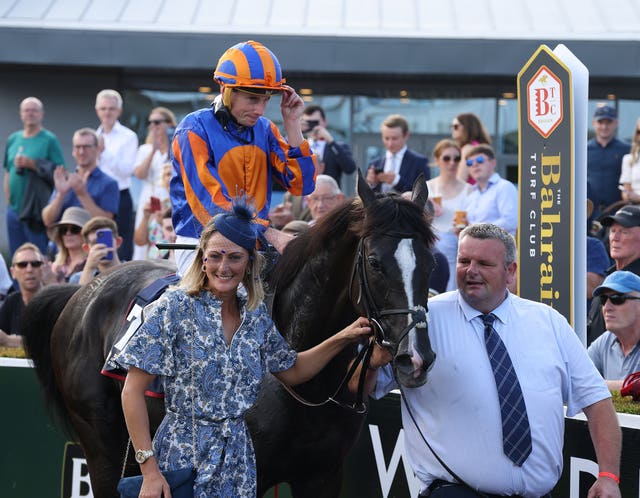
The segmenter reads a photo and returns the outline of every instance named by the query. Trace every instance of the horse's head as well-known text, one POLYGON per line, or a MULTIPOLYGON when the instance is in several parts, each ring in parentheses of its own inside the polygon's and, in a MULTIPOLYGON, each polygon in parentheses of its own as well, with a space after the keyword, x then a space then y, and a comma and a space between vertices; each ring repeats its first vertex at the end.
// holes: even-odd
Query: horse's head
POLYGON ((393 368, 397 379, 404 387, 419 387, 427 381, 427 373, 435 360, 428 336, 427 313, 427 301, 429 293, 429 279, 435 263, 431 250, 435 237, 424 215, 424 207, 429 194, 422 174, 415 182, 410 201, 396 195, 376 196, 360 175, 357 189, 365 211, 365 219, 361 231, 357 258, 351 284, 352 299, 358 311, 369 317, 372 323, 377 343, 390 351, 393 357, 393 368))

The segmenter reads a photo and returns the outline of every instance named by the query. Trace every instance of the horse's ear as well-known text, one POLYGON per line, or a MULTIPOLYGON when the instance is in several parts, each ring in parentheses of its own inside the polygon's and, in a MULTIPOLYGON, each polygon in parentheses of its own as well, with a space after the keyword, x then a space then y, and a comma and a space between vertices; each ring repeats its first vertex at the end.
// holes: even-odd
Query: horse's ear
POLYGON ((375 194, 369 186, 363 177, 362 172, 358 169, 357 181, 356 190, 358 195, 361 199, 364 207, 366 208, 374 203, 376 198, 375 194))
POLYGON ((421 209, 424 209, 428 198, 428 189, 425 178, 424 174, 421 173, 414 182, 412 190, 411 200, 420 206, 421 209))

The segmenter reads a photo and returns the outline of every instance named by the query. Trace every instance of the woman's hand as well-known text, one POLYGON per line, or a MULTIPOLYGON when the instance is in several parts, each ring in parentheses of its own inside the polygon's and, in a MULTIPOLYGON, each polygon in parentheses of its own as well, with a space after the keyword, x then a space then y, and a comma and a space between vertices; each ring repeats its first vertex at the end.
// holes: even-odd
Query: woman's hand
MULTIPOLYGON (((154 461, 155 469, 143 474, 143 481, 140 493, 138 498, 171 498, 170 488, 166 480, 158 468, 156 463, 154 461)), ((152 464, 149 461, 147 465, 152 464)))
POLYGON ((359 317, 351 324, 346 327, 336 334, 338 337, 348 343, 352 342, 356 342, 370 335, 372 330, 368 320, 366 317, 359 317))

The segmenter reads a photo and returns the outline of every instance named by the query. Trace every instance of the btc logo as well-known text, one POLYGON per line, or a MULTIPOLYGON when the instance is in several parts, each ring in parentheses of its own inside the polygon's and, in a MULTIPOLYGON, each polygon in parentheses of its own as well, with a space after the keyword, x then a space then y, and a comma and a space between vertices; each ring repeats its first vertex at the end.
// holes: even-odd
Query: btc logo
POLYGON ((527 111, 529 123, 545 138, 548 138, 561 122, 563 118, 562 91, 562 87, 560 79, 547 68, 544 64, 536 73, 527 86, 528 106, 527 111))

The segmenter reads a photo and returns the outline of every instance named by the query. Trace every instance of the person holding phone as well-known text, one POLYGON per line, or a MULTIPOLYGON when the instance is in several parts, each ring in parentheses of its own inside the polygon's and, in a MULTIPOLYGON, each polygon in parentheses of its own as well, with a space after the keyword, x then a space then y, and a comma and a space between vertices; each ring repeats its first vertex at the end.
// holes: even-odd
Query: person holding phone
POLYGON ((430 180, 430 172, 428 164, 428 158, 408 148, 407 144, 410 134, 408 121, 401 115, 395 114, 387 117, 381 125, 381 136, 383 145, 386 150, 385 154, 372 160, 367 170, 366 181, 375 191, 385 193, 391 191, 401 193, 411 190, 414 182, 420 174, 424 174, 426 180, 430 180))
MULTIPOLYGON (((161 201, 169 197, 169 183, 165 176, 165 165, 169 164, 169 180, 171 176, 171 170, 169 150, 171 139, 177 123, 174 113, 169 108, 159 106, 152 109, 149 114, 148 121, 148 133, 144 144, 139 146, 135 164, 134 175, 143 183, 137 202, 137 210, 135 220, 136 230, 144 218, 144 207, 147 201, 154 198, 161 201)), ((135 244, 135 234, 134 237, 133 260, 146 259, 148 247, 135 244)), ((161 211, 162 207, 158 205, 156 211, 161 211)))
POLYGON ((348 175, 354 173, 356 169, 356 165, 351 152, 349 145, 343 142, 336 141, 327 128, 328 124, 324 109, 318 105, 310 105, 305 108, 301 119, 304 132, 313 152, 318 156, 318 174, 324 174, 333 177, 339 185, 343 173, 348 175))
MULTIPOLYGON (((245 194, 255 205, 257 219, 266 238, 280 253, 291 238, 270 227, 268 219, 273 183, 277 182, 294 196, 310 195, 315 190, 316 159, 302 133, 300 120, 304 107, 304 102, 294 89, 286 85, 278 59, 269 49, 260 43, 251 40, 231 46, 220 58, 213 77, 220 87, 220 94, 215 99, 212 106, 188 114, 177 127, 171 147, 174 170, 170 188, 174 224, 179 243, 197 244, 201 232, 211 217, 230 208, 232 198, 245 194), (275 94, 281 94, 280 108, 286 140, 273 122, 263 116, 270 97, 275 94)), ((184 274, 194 256, 194 251, 175 251, 179 274, 184 274)))
POLYGON ((72 275, 68 282, 83 285, 88 284, 96 275, 109 269, 121 264, 117 251, 124 240, 119 236, 117 226, 114 220, 104 217, 93 217, 83 226, 82 233, 84 241, 83 248, 87 254, 87 259, 83 270, 72 275))

